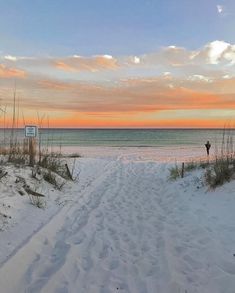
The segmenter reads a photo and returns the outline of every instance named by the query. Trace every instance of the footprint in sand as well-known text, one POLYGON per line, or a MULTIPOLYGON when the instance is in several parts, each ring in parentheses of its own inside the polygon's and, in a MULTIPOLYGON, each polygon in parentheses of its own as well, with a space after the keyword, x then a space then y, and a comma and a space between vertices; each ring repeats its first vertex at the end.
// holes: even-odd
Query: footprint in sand
POLYGON ((86 238, 87 237, 85 233, 83 232, 82 232, 78 235, 74 235, 76 236, 72 237, 72 242, 74 245, 78 245, 82 243, 86 238))
POLYGON ((235 275, 235 262, 233 263, 223 260, 218 264, 218 265, 220 269, 221 269, 225 272, 232 275, 235 275))
POLYGON ((83 257, 82 260, 82 266, 83 270, 88 271, 92 268, 93 264, 93 262, 90 256, 86 256, 88 257, 83 257))
POLYGON ((99 254, 99 258, 102 259, 106 258, 108 255, 108 245, 104 244, 100 253, 99 254))
POLYGON ((193 270, 197 270, 202 268, 203 266, 204 265, 189 255, 185 255, 183 258, 186 263, 188 263, 193 270))
POLYGON ((114 259, 110 261, 109 265, 109 269, 112 270, 116 269, 119 265, 119 263, 118 259, 114 259))

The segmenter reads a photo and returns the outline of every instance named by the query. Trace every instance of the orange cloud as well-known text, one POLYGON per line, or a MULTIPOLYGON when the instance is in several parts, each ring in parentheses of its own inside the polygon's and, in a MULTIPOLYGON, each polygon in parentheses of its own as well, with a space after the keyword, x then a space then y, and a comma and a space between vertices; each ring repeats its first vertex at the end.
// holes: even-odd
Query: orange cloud
POLYGON ((56 68, 61 70, 68 71, 75 71, 74 67, 73 67, 69 65, 64 62, 60 61, 55 61, 54 64, 56 68))
MULTIPOLYGON (((85 82, 68 82, 48 79, 44 79, 36 82, 25 79, 16 83, 21 90, 21 105, 27 108, 50 109, 61 111, 76 111, 79 113, 86 113, 86 115, 97 113, 97 115, 104 113, 115 115, 115 113, 127 113, 131 115, 138 113, 155 113, 168 110, 214 109, 235 109, 235 91, 233 91, 233 82, 228 80, 212 83, 200 90, 200 83, 196 82, 198 86, 192 87, 195 83, 191 81, 174 80, 170 80, 162 78, 157 78, 153 79, 133 79, 124 81, 111 86, 110 84, 97 84, 85 82), (222 88, 222 82, 232 86, 229 92, 214 91, 214 88, 222 88)), ((0 92, 0 97, 4 103, 8 102, 8 97, 0 92)))
POLYGON ((63 91, 71 89, 72 87, 71 85, 65 82, 57 81, 46 80, 42 80, 38 82, 38 85, 43 88, 53 90, 63 91))
POLYGON ((91 57, 89 58, 77 56, 75 55, 76 56, 61 59, 52 61, 52 64, 57 68, 61 70, 68 71, 87 71, 94 72, 102 70, 113 70, 118 68, 117 60, 111 56, 107 55, 103 55, 91 57))
POLYGON ((26 75, 25 71, 14 68, 9 68, 4 65, 5 64, 0 64, 0 77, 5 78, 13 78, 11 77, 20 78, 25 78, 26 76, 26 75))

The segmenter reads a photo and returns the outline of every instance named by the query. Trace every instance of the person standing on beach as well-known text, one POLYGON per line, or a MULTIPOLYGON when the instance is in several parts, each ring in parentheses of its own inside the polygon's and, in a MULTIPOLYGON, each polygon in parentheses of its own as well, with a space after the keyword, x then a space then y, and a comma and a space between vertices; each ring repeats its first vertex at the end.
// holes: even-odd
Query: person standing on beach
POLYGON ((209 152, 211 145, 209 141, 207 141, 207 143, 205 145, 207 153, 207 156, 209 156, 209 152))

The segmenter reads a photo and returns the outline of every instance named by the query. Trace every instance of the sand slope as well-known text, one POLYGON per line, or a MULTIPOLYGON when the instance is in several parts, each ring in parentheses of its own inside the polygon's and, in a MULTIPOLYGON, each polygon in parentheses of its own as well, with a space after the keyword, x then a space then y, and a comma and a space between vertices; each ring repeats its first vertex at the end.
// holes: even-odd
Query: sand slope
POLYGON ((168 164, 121 159, 116 160, 84 160, 82 165, 81 180, 65 194, 66 204, 40 229, 33 234, 0 268, 1 292, 55 292, 108 293, 117 292, 204 293, 235 293, 235 288, 235 244, 234 182, 213 192, 207 192, 207 188, 202 185, 200 170, 175 182, 168 182, 168 164), (87 174, 84 169, 95 174, 84 184, 87 174))

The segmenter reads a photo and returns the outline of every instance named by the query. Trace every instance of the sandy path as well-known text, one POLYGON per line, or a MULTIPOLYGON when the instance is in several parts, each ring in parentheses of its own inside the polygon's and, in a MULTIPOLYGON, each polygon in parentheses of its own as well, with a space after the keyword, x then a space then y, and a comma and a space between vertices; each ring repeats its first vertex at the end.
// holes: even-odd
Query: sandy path
POLYGON ((167 166, 154 163, 128 162, 120 159, 107 165, 104 172, 89 185, 77 200, 75 189, 73 202, 63 208, 44 228, 39 231, 11 258, 6 262, 0 270, 0 283, 5 292, 58 292, 101 293, 124 292, 197 293, 214 292, 233 293, 230 289, 235 283, 235 263, 229 262, 222 256, 217 254, 220 244, 215 238, 214 222, 206 221, 206 225, 197 219, 207 217, 203 209, 191 204, 191 200, 182 193, 183 189, 176 184, 174 189, 167 182, 167 166), (221 282, 229 284, 228 289, 222 292, 218 286, 221 282))

